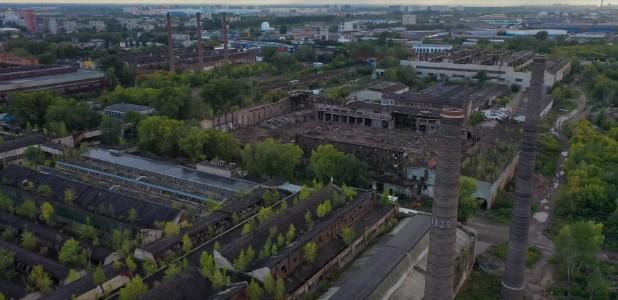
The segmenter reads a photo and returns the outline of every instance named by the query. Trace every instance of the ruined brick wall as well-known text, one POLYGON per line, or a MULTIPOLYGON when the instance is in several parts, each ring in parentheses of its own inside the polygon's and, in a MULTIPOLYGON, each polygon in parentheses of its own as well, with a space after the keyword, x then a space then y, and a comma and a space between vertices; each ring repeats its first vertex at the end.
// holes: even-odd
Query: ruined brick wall
POLYGON ((368 164, 370 170, 375 172, 379 175, 391 174, 400 176, 404 174, 406 162, 407 154, 402 150, 384 148, 379 145, 373 147, 340 141, 300 134, 296 136, 295 142, 303 149, 304 154, 307 158, 311 155, 311 151, 321 145, 330 144, 341 151, 353 154, 359 159, 368 164))
POLYGON ((286 97, 276 102, 246 108, 216 116, 210 119, 205 119, 201 121, 201 127, 205 129, 210 128, 214 128, 226 131, 230 131, 251 126, 256 125, 268 119, 276 117, 291 112, 291 104, 290 99, 286 97))
MULTIPOLYGON (((348 210, 346 214, 339 216, 335 219, 327 220, 322 220, 322 223, 326 221, 331 222, 325 229, 314 237, 310 242, 316 243, 318 250, 337 238, 339 234, 344 227, 349 226, 357 221, 371 211, 372 211, 376 204, 376 200, 373 195, 363 199, 359 199, 355 205, 354 209, 348 210)), ((279 255, 282 256, 272 271, 275 278, 285 278, 301 265, 305 263, 303 259, 303 249, 302 245, 293 252, 286 256, 279 255)))

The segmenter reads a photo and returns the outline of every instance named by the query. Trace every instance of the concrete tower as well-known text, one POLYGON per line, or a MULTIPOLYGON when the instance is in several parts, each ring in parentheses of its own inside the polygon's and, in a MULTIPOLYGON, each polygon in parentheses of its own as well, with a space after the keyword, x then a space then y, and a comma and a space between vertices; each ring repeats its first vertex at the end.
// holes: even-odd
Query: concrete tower
POLYGON ((222 21, 223 39, 224 55, 224 59, 228 60, 228 26, 226 17, 226 13, 224 12, 222 15, 222 21))
POLYGON ((458 201, 461 153, 462 142, 461 135, 461 128, 464 118, 464 110, 457 110, 442 111, 440 121, 438 146, 436 180, 435 190, 432 208, 432 223, 430 231, 430 237, 429 252, 425 285, 425 300, 451 300, 453 296, 454 285, 455 259, 456 255, 455 250, 458 201))
POLYGON ((174 48, 172 35, 171 20, 171 15, 168 11, 166 18, 167 37, 168 41, 168 45, 169 67, 169 71, 171 72, 175 72, 175 56, 173 46, 174 48))
POLYGON ((198 67, 200 72, 204 71, 204 60, 203 49, 202 40, 201 19, 201 13, 198 12, 196 15, 197 35, 197 40, 198 60, 198 67))
POLYGON ((504 275, 502 282, 502 297, 507 300, 523 298, 525 287, 524 273, 527 255, 530 213, 538 135, 538 123, 540 118, 541 102, 544 95, 544 75, 546 64, 544 57, 534 57, 530 86, 525 116, 524 128, 516 177, 516 197, 513 206, 508 247, 508 251, 504 275))

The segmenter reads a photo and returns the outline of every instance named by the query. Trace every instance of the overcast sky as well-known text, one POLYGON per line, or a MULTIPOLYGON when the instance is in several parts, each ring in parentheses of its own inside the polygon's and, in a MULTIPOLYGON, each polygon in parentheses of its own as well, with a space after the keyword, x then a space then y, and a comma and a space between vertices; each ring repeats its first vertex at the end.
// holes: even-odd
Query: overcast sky
MULTIPOLYGON (((389 1, 377 0, 283 0, 185 0, 178 1, 170 0, 76 0, 2 0, 3 3, 43 3, 47 4, 60 3, 82 3, 101 4, 110 3, 129 4, 133 3, 138 4, 200 4, 204 5, 213 4, 227 4, 238 5, 247 4, 251 5, 256 4, 309 4, 313 5, 318 4, 376 4, 381 5, 404 4, 438 5, 442 4, 447 5, 495 6, 530 5, 548 5, 556 3, 578 5, 599 5, 601 0, 559 0, 555 1, 523 0, 434 0, 421 0, 417 1, 413 0, 393 0, 389 1)), ((613 1, 605 1, 606 4, 613 1)))

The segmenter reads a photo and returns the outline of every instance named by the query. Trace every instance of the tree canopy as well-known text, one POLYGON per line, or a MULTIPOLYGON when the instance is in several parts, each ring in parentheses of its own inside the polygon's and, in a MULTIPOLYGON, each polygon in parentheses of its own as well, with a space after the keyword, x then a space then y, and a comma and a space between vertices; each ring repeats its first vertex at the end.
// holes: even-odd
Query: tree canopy
POLYGON ((291 144, 285 144, 277 141, 269 137, 265 141, 245 146, 241 153, 243 165, 251 175, 270 178, 277 177, 292 178, 294 169, 300 164, 300 160, 302 156, 302 150, 299 146, 291 144))
POLYGON ((309 168, 315 175, 319 179, 323 181, 329 181, 332 177, 335 183, 340 184, 344 183, 356 186, 363 186, 367 183, 368 177, 368 168, 366 164, 358 159, 352 154, 345 153, 336 149, 333 145, 328 144, 319 146, 311 153, 309 168))

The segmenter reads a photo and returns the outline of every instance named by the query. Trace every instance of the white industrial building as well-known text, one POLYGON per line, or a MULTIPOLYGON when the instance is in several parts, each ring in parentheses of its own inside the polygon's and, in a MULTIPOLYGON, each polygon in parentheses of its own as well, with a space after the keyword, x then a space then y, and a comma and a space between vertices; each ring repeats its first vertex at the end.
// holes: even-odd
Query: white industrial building
MULTIPOLYGON (((524 88, 528 88, 531 77, 531 71, 524 69, 520 69, 516 70, 514 66, 510 66, 505 64, 485 65, 471 63, 461 64, 450 62, 438 62, 414 60, 400 60, 401 66, 411 66, 415 68, 418 76, 432 76, 442 80, 449 79, 453 80, 469 78, 474 78, 479 72, 484 71, 487 75, 489 81, 495 83, 508 85, 517 84, 524 88)), ((555 83, 560 81, 569 73, 571 65, 570 62, 555 62, 549 66, 545 72, 544 82, 546 87, 551 87, 555 83)))
POLYGON ((453 46, 449 44, 412 44, 411 46, 415 51, 418 54, 428 54, 443 53, 451 51, 453 48, 453 46))

